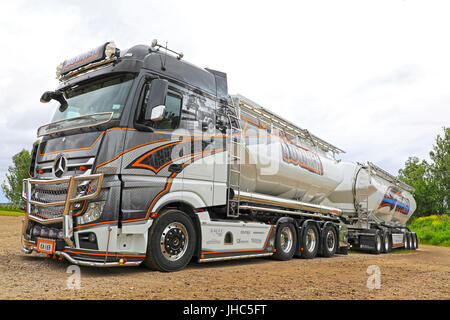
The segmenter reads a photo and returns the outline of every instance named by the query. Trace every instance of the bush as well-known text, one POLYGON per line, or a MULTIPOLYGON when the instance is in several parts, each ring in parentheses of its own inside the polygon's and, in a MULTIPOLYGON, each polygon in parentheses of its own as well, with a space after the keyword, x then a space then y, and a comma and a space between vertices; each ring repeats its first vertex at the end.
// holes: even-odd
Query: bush
POLYGON ((446 213, 440 216, 436 215, 431 215, 429 216, 416 218, 410 225, 409 227, 412 231, 416 232, 420 242, 427 244, 437 245, 442 246, 450 246, 450 218, 446 213))

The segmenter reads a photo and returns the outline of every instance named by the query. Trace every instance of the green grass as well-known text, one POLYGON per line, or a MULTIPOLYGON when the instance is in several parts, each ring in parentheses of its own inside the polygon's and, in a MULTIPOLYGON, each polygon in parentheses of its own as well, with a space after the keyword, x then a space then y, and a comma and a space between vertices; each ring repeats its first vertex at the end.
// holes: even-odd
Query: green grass
POLYGON ((13 216, 19 216, 24 214, 24 211, 22 210, 17 209, 1 208, 0 211, 0 215, 13 216))
POLYGON ((417 234, 420 243, 435 245, 441 246, 450 247, 450 217, 445 214, 440 216, 434 215, 423 217, 416 218, 409 226, 410 229, 417 234))

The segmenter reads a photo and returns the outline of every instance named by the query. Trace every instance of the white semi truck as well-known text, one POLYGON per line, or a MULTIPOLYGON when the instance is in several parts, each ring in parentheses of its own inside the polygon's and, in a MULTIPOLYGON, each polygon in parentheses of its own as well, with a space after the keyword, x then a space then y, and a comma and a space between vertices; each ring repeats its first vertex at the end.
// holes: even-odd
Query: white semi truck
POLYGON ((296 256, 303 258, 330 257, 337 253, 346 254, 350 246, 376 253, 387 253, 397 246, 415 250, 418 245, 417 236, 404 225, 416 207, 411 187, 369 162, 365 164, 345 162, 335 158, 343 151, 243 96, 228 94, 226 73, 200 68, 182 60, 183 55, 154 42, 150 46, 138 45, 123 51, 110 42, 60 64, 57 69, 58 89, 42 94, 41 101, 56 103, 52 122, 38 129, 39 144, 33 150, 30 177, 23 182, 23 196, 27 204, 21 237, 25 253, 39 252, 61 257, 79 265, 110 266, 144 265, 156 270, 173 271, 182 269, 194 258, 200 262, 268 256, 281 260, 289 260, 296 256))

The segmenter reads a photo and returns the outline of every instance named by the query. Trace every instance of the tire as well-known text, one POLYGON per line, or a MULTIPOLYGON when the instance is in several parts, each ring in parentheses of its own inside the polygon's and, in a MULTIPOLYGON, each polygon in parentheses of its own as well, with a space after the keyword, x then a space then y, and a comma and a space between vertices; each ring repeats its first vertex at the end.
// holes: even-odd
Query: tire
POLYGON ((404 249, 405 249, 409 250, 410 248, 410 233, 408 232, 406 232, 404 238, 404 249))
POLYGON ((415 247, 417 250, 419 247, 419 243, 418 238, 416 233, 414 233, 415 247))
POLYGON ((300 242, 301 252, 301 258, 306 259, 310 259, 315 258, 317 254, 319 249, 320 240, 319 233, 317 228, 314 224, 308 223, 303 227, 302 234, 302 238, 300 242))
POLYGON ((383 236, 383 248, 382 253, 390 253, 392 250, 392 241, 391 236, 389 232, 385 232, 383 236))
POLYGON ((321 251, 323 257, 332 257, 336 252, 338 245, 339 239, 335 228, 334 225, 327 225, 323 230, 322 232, 321 251))
POLYGON ((375 245, 373 250, 372 251, 373 254, 379 254, 382 252, 383 248, 383 239, 382 234, 378 229, 375 233, 374 238, 374 243, 375 245))
POLYGON ((277 232, 275 240, 275 248, 276 250, 272 257, 275 259, 284 261, 292 259, 297 248, 297 233, 296 229, 292 223, 280 223, 277 228, 277 232))
POLYGON ((171 272, 181 270, 189 263, 193 256, 196 245, 196 240, 195 229, 192 221, 188 215, 180 210, 170 209, 159 214, 149 231, 148 237, 147 252, 146 258, 143 263, 143 265, 153 270, 167 272, 171 272))
POLYGON ((412 250, 416 250, 416 241, 415 239, 416 235, 415 233, 411 233, 410 236, 410 249, 412 250))

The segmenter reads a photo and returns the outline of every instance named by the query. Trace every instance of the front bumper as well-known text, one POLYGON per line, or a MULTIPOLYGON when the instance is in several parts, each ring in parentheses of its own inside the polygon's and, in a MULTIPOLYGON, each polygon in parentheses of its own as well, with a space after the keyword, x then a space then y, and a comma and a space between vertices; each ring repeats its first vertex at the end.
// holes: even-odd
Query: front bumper
POLYGON ((74 207, 78 204, 91 200, 96 201, 103 198, 100 194, 103 182, 103 174, 92 174, 51 180, 31 179, 24 179, 22 196, 26 200, 27 208, 23 222, 22 235, 22 251, 27 254, 34 252, 45 252, 38 249, 39 239, 54 241, 54 250, 50 256, 63 258, 74 264, 86 266, 104 267, 117 266, 132 266, 139 265, 145 258, 145 254, 129 252, 114 252, 110 249, 115 247, 110 241, 117 232, 116 222, 111 220, 111 224, 94 223, 94 229, 83 228, 83 233, 74 234, 74 218, 84 213, 82 209, 74 214, 74 207), (96 233, 104 239, 102 252, 97 247, 89 248, 81 245, 80 234, 86 233, 96 233), (33 234, 35 225, 43 228, 56 230, 60 232, 58 238, 33 234))
POLYGON ((23 179, 23 187, 22 196, 26 201, 26 210, 22 233, 26 240, 27 234, 28 222, 32 220, 42 225, 46 225, 62 223, 63 239, 69 247, 73 247, 73 204, 76 202, 86 201, 94 198, 100 193, 103 180, 103 174, 92 174, 94 175, 77 176, 73 176, 65 178, 49 180, 35 179, 23 179), (39 208, 61 208, 50 216, 46 216, 34 213, 39 208), (95 184, 95 189, 91 187, 95 184))
MULTIPOLYGON (((102 258, 97 261, 91 261, 85 260, 78 258, 73 254, 65 251, 70 251, 70 247, 67 247, 63 250, 59 251, 55 251, 53 255, 57 257, 61 257, 73 264, 82 266, 99 267, 108 267, 131 266, 137 266, 142 263, 143 257, 133 257, 131 262, 129 257, 122 257, 118 258, 116 254, 111 254, 110 258, 117 260, 115 261, 108 261, 108 254, 104 254, 104 259, 102 258)), ((24 243, 22 249, 25 254, 30 254, 34 252, 38 252, 36 244, 28 243, 24 243)), ((82 253, 80 251, 78 254, 82 253)))

